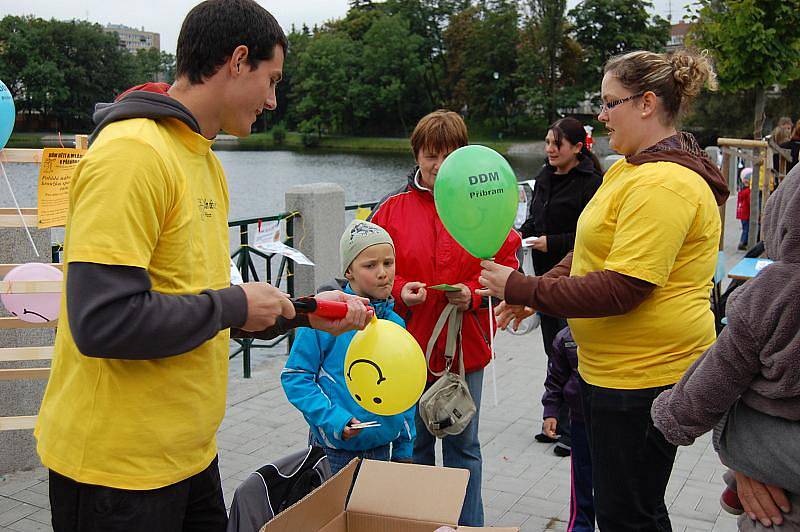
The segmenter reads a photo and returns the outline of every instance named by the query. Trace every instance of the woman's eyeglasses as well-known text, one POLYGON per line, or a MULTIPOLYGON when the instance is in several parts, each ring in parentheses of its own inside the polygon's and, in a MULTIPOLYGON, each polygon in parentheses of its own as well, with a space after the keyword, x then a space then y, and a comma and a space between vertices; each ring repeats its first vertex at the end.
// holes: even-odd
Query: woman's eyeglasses
POLYGON ((602 103, 600 109, 600 114, 607 112, 616 107, 626 102, 642 96, 644 95, 644 92, 640 93, 623 98, 620 99, 602 103))

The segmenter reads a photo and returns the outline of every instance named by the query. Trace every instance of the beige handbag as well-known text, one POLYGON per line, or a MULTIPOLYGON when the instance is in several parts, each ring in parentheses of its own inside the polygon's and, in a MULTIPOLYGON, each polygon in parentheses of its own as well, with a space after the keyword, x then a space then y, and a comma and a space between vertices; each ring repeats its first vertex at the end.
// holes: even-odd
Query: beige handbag
POLYGON ((440 438, 450 435, 460 434, 467 426, 477 410, 465 380, 461 330, 463 315, 454 305, 448 303, 437 321, 426 349, 426 361, 432 374, 439 377, 423 394, 419 401, 418 407, 420 416, 431 434, 440 438), (430 367, 430 359, 433 348, 446 322, 448 326, 445 354, 445 369, 441 372, 434 372, 430 367), (459 374, 450 371, 457 346, 459 357, 459 374))

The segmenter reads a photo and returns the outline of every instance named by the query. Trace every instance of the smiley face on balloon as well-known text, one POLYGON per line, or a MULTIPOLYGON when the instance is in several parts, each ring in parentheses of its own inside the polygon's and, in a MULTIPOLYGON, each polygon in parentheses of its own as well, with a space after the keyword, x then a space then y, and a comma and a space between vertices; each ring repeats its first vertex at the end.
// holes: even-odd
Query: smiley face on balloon
POLYGON ((402 413, 415 404, 423 392, 427 376, 427 371, 425 358, 418 344, 411 334, 398 324, 387 320, 374 319, 369 325, 353 337, 345 358, 345 377, 348 390, 357 403, 367 411, 380 415, 389 416, 402 413))

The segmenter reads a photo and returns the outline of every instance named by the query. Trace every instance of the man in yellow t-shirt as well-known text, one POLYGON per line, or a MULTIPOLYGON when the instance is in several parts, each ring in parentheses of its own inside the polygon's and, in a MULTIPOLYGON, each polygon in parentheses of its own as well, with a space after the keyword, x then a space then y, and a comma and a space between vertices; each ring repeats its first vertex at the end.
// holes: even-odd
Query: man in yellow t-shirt
POLYGON ((295 326, 310 326, 335 333, 365 326, 369 317, 363 300, 336 291, 316 296, 348 303, 348 317, 335 322, 295 314, 291 301, 277 289, 261 282, 230 286, 227 183, 220 163, 210 148, 219 130, 246 137, 258 114, 276 107, 275 85, 280 81, 287 40, 276 20, 253 0, 215 0, 198 4, 184 20, 177 46, 177 79, 172 87, 150 83, 123 94, 115 104, 98 104, 91 146, 72 180, 65 246, 66 280, 52 370, 35 431, 39 455, 50 472, 49 491, 55 531, 225 531, 227 519, 219 475, 215 435, 224 414, 230 334, 270 339, 295 326))

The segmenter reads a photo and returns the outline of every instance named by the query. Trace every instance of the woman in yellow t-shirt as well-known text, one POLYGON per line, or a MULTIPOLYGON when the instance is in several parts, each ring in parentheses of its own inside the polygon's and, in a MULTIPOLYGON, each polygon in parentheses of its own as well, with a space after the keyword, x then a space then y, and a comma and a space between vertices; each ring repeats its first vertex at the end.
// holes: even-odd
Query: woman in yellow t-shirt
POLYGON ((705 84, 715 89, 715 76, 708 58, 683 51, 669 55, 637 51, 609 60, 601 86, 603 102, 598 119, 606 125, 611 148, 625 156, 606 172, 603 183, 578 220, 574 252, 542 277, 530 277, 484 260, 481 282, 486 288, 477 292, 506 299, 497 310, 501 326, 534 310, 567 318, 577 344, 585 417, 593 464, 594 500, 598 526, 605 531, 672 530, 663 497, 677 451, 652 424, 650 404, 659 393, 675 384, 692 362, 715 341, 714 322, 709 303, 721 229, 718 207, 729 196, 725 180, 690 134, 678 132, 676 121, 705 84))

